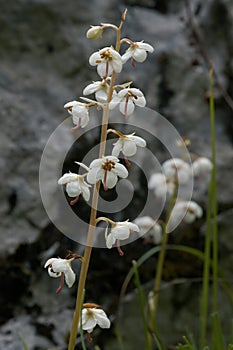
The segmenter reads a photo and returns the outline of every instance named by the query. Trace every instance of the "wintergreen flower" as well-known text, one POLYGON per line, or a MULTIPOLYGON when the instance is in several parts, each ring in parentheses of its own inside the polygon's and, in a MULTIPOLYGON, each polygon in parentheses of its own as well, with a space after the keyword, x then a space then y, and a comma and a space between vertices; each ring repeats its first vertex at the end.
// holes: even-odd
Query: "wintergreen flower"
POLYGON ((64 108, 68 110, 68 111, 71 115, 73 120, 73 122, 76 126, 72 129, 74 130, 78 129, 80 127, 84 128, 88 123, 89 121, 89 109, 87 105, 87 104, 76 101, 72 101, 67 103, 64 105, 64 108))
POLYGON ((119 164, 119 160, 117 157, 111 156, 106 156, 95 160, 91 162, 89 169, 88 175, 87 176, 87 180, 90 184, 94 184, 101 180, 103 184, 105 190, 111 189, 111 188, 115 187, 116 183, 117 183, 118 177, 125 178, 128 176, 128 172, 126 168, 121 164, 119 164))
POLYGON ((145 107, 146 103, 146 102, 145 98, 143 94, 139 89, 135 88, 125 88, 121 90, 114 96, 113 96, 112 100, 109 105, 109 108, 112 109, 119 105, 119 108, 120 112, 125 116, 126 120, 130 114, 131 115, 134 111, 136 105, 141 107, 145 107))
POLYGON ((63 287, 64 283, 64 279, 69 288, 71 288, 75 282, 76 276, 74 272, 71 267, 71 262, 76 258, 72 257, 71 259, 51 258, 47 260, 44 266, 44 268, 48 268, 48 273, 50 277, 56 278, 61 277, 61 282, 59 287, 56 292, 57 294, 60 293, 63 287))
POLYGON ((132 65, 134 60, 141 63, 145 61, 147 57, 147 52, 148 52, 152 53, 154 50, 154 48, 150 45, 142 41, 140 42, 132 42, 126 52, 122 55, 122 59, 123 63, 124 63, 131 58, 132 58, 132 65))
POLYGON ((105 79, 110 76, 111 76, 113 71, 117 72, 115 73, 120 73, 122 69, 122 59, 120 54, 115 50, 111 47, 106 47, 96 52, 95 52, 90 56, 89 61, 90 65, 95 66, 97 66, 97 72, 100 76, 100 77, 105 79))
POLYGON ((92 187, 84 181, 84 177, 87 174, 83 175, 79 175, 75 173, 69 172, 70 173, 66 173, 58 180, 58 184, 63 185, 65 185, 66 191, 69 197, 75 197, 75 200, 70 202, 71 205, 75 204, 77 201, 80 194, 82 194, 83 198, 87 201, 89 201, 90 196, 90 192, 89 187, 92 187))

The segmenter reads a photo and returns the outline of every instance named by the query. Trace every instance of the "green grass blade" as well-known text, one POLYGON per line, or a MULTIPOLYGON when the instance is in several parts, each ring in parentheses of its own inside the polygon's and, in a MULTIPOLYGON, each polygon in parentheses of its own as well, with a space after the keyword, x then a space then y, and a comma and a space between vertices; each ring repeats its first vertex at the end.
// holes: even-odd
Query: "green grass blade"
POLYGON ((19 336, 22 343, 23 347, 24 350, 29 350, 29 349, 23 336, 20 332, 19 335, 19 336))
POLYGON ((221 325, 218 313, 213 313, 212 316, 212 345, 211 349, 214 350, 225 350, 225 346, 223 334, 221 325))

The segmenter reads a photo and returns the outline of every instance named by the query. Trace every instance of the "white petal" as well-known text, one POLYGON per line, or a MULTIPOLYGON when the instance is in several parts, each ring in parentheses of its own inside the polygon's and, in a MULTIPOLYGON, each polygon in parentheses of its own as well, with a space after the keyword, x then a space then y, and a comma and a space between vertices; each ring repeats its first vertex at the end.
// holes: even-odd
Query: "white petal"
POLYGON ((125 63, 132 57, 132 54, 133 52, 130 48, 128 49, 127 50, 122 56, 122 62, 125 63))
POLYGON ((115 168, 112 171, 118 176, 122 178, 126 178, 128 176, 128 172, 126 168, 121 164, 115 164, 115 168))
POLYGON ((118 94, 114 96, 109 104, 109 108, 110 110, 114 109, 121 101, 121 97, 120 99, 119 94, 118 94))
POLYGON ((97 65, 99 63, 95 62, 101 59, 100 54, 99 52, 95 52, 90 56, 89 60, 89 64, 93 66, 97 65))
POLYGON ((122 61, 120 56, 120 59, 115 59, 113 60, 111 65, 112 65, 113 70, 117 73, 120 73, 122 69, 122 61))
POLYGON ((145 61, 147 57, 147 54, 145 50, 138 48, 136 48, 133 53, 133 55, 132 55, 135 60, 136 61, 141 63, 145 61))
MULTIPOLYGON (((99 64, 98 64, 97 68, 97 72, 100 76, 101 77, 103 78, 106 74, 106 70, 107 64, 106 60, 104 60, 99 64)), ((108 73, 107 71, 108 76, 111 76, 113 69, 112 65, 108 64, 108 73)))
POLYGON ((75 105, 78 104, 78 101, 72 100, 74 101, 71 101, 65 104, 64 107, 66 109, 71 108, 75 105))
POLYGON ((108 97, 107 93, 105 89, 99 89, 95 94, 96 100, 99 102, 103 103, 107 101, 107 97, 108 97))
POLYGON ((69 172, 71 173, 66 173, 58 180, 58 184, 63 185, 63 184, 67 184, 69 182, 78 178, 78 174, 73 173, 69 172))
POLYGON ((124 99, 124 96, 125 98, 128 93, 130 89, 131 90, 133 89, 126 88, 122 89, 118 92, 118 96, 122 99, 120 100, 124 99))
POLYGON ((139 232, 140 230, 138 226, 138 225, 135 224, 130 222, 125 223, 127 224, 128 228, 132 231, 139 232))
POLYGON ((66 186, 66 191, 69 197, 76 197, 80 195, 81 191, 80 185, 79 181, 75 181, 68 183, 66 186))
POLYGON ((91 312, 91 309, 87 309, 85 307, 82 311, 82 329, 86 331, 93 330, 93 329, 96 325, 96 319, 95 321, 94 316, 91 312))
POLYGON ((89 201, 90 197, 90 192, 88 184, 85 182, 84 182, 80 184, 81 186, 81 191, 83 198, 87 201, 89 201))
POLYGON ((91 168, 88 173, 87 178, 88 183, 93 184, 94 184, 98 181, 100 180, 97 180, 97 174, 99 170, 99 168, 95 167, 93 168, 91 168))
POLYGON ((98 158, 96 159, 91 162, 89 167, 90 169, 98 167, 98 168, 101 167, 105 160, 105 158, 98 158))
POLYGON ((52 264, 55 260, 59 260, 56 258, 51 258, 47 260, 44 266, 44 268, 46 268, 50 265, 52 265, 52 264))
POLYGON ((110 321, 107 316, 105 312, 101 309, 96 309, 92 312, 94 312, 94 316, 97 323, 101 328, 110 328, 110 321))
POLYGON ((123 115, 130 115, 134 112, 135 106, 132 100, 130 99, 129 98, 127 105, 127 110, 126 107, 126 102, 125 100, 121 102, 120 103, 119 107, 120 111, 123 115))
POLYGON ((123 144, 123 148, 122 151, 124 155, 129 156, 129 157, 134 155, 135 153, 136 155, 137 148, 136 143, 133 141, 129 140, 125 140, 123 144))
POLYGON ((68 260, 59 258, 58 259, 54 259, 54 261, 52 263, 52 268, 54 272, 64 272, 67 268, 68 265, 67 264, 68 260))
POLYGON ((136 218, 134 221, 136 225, 138 225, 140 227, 144 227, 148 229, 149 228, 153 226, 155 221, 151 217, 147 216, 143 216, 143 217, 136 218))
POLYGON ((76 276, 74 272, 71 267, 69 267, 65 270, 67 271, 64 271, 65 277, 65 281, 69 288, 71 288, 75 281, 76 276))
POLYGON ((146 100, 144 96, 139 96, 137 99, 133 98, 134 103, 138 106, 143 107, 145 107, 146 103, 146 100))
MULTIPOLYGON (((107 187, 110 189, 113 189, 111 188, 115 187, 116 184, 118 179, 116 175, 116 174, 113 173, 113 171, 107 171, 106 182, 107 187)), ((102 181, 103 183, 103 178, 102 181)))
POLYGON ((83 93, 84 96, 91 94, 95 92, 96 92, 99 87, 99 86, 96 82, 91 84, 90 84, 84 88, 83 93))
POLYGON ((106 245, 108 249, 111 249, 113 245, 114 245, 116 241, 116 237, 110 232, 108 236, 107 237, 106 241, 106 245))
POLYGON ((149 180, 148 184, 148 188, 151 189, 155 189, 159 186, 165 186, 166 184, 166 177, 162 174, 160 173, 156 173, 152 175, 149 180))
POLYGON ((112 231, 112 233, 117 239, 122 240, 128 239, 130 235, 130 229, 126 226, 117 225, 112 231))
POLYGON ((81 126, 83 129, 86 125, 87 127, 87 125, 89 122, 89 114, 88 114, 82 118, 81 121, 81 126))
POLYGON ((137 88, 131 88, 129 89, 133 94, 134 95, 135 95, 139 97, 143 96, 143 94, 141 90, 137 88))
POLYGON ((203 157, 201 157, 199 158, 193 162, 193 167, 194 175, 199 175, 208 173, 212 170, 213 166, 212 162, 207 158, 203 157))
POLYGON ((135 142, 137 146, 141 147, 145 147, 146 145, 146 141, 142 138, 137 136, 131 135, 129 135, 128 138, 135 142))
POLYGON ((151 53, 154 51, 154 48, 149 44, 142 42, 136 42, 136 43, 139 47, 139 48, 147 51, 151 53))
POLYGON ((105 163, 108 159, 109 162, 109 160, 115 162, 113 163, 118 163, 119 161, 120 160, 116 157, 111 155, 109 156, 107 156, 103 157, 105 163))
POLYGON ((112 151, 112 155, 118 157, 120 152, 121 152, 122 148, 122 143, 120 139, 114 144, 114 146, 112 151))

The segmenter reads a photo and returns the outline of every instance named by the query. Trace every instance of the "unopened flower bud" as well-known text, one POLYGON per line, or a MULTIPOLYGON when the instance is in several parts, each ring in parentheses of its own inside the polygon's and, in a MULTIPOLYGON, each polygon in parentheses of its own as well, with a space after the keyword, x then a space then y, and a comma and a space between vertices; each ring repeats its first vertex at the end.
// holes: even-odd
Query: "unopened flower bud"
POLYGON ((86 36, 87 38, 92 40, 96 40, 102 37, 103 30, 101 26, 91 26, 91 28, 87 31, 86 36))

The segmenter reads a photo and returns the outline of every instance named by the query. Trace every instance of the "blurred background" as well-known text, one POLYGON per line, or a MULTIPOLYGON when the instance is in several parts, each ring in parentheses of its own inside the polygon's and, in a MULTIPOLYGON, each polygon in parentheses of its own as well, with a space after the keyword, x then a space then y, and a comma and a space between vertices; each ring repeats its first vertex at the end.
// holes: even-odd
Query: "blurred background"
MULTIPOLYGON (((135 41, 144 40, 156 48, 144 64, 137 64, 134 70, 128 63, 124 72, 124 81, 133 80, 135 86, 143 91, 147 100, 147 106, 162 114, 176 127, 180 134, 191 139, 191 152, 207 157, 211 156, 208 100, 209 96, 209 75, 208 58, 212 62, 218 77, 214 90, 216 109, 217 174, 220 235, 220 256, 221 266, 232 279, 233 199, 232 172, 233 164, 232 144, 233 140, 232 108, 233 83, 233 2, 229 0, 174 0, 108 0, 18 0, 10 1, 0 0, 0 102, 0 176, 1 180, 0 223, 0 284, 0 350, 21 350, 20 333, 24 338, 30 350, 66 350, 75 300, 76 288, 65 288, 60 295, 54 295, 58 281, 50 279, 43 267, 45 261, 52 256, 64 257, 67 249, 82 252, 82 248, 59 232, 50 221, 41 202, 38 181, 40 159, 47 140, 56 127, 68 116, 63 108, 64 104, 81 96, 83 88, 93 80, 98 80, 94 67, 89 66, 88 57, 99 48, 112 43, 113 36, 111 31, 106 31, 100 41, 87 41, 85 34, 90 25, 97 25, 102 22, 119 23, 122 11, 127 7, 128 11, 123 34, 135 41)), ((164 278, 168 284, 162 300, 161 326, 166 330, 166 342, 168 346, 176 344, 198 314, 198 284, 189 283, 189 278, 200 278, 202 271, 201 263, 181 254, 169 253, 164 271, 164 278), (187 284, 171 286, 173 279, 183 277, 187 284)), ((87 299, 103 306, 114 322, 117 318, 119 293, 124 279, 131 265, 131 260, 140 257, 148 248, 139 240, 125 247, 125 256, 120 258, 115 250, 98 249, 94 250, 88 282, 87 299)), ((123 337, 127 344, 126 350, 139 349, 140 339, 133 323, 136 302, 132 284, 123 307, 123 319, 126 323, 123 337)), ((171 240, 203 248, 204 219, 171 235, 171 240)), ((114 334, 95 330, 95 340, 102 349, 118 349, 114 334)), ((152 280, 155 263, 154 258, 145 264, 142 274, 142 283, 152 280)), ((205 209, 207 188, 194 192, 194 199, 205 209)), ((228 320, 231 311, 223 302, 221 307, 224 320, 228 320)), ((157 150, 161 161, 165 160, 162 150, 157 150)), ((58 151, 63 148, 62 141, 56 145, 58 151)), ((78 262, 75 267, 78 274, 79 266, 78 262)))

